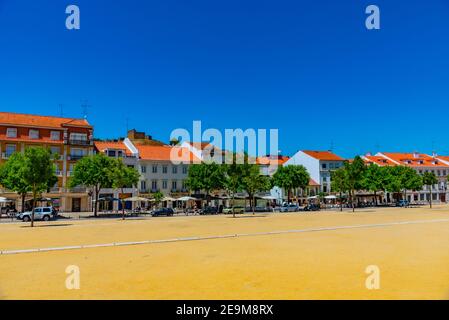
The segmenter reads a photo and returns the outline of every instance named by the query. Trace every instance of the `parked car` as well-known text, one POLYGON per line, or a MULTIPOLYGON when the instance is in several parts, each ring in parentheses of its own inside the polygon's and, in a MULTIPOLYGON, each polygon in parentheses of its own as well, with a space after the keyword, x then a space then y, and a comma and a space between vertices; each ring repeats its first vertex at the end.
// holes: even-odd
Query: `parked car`
POLYGON ((397 205, 395 206, 400 207, 408 207, 409 205, 409 201, 405 200, 401 200, 395 204, 397 205))
POLYGON ((303 210, 306 211, 320 211, 320 205, 316 204, 309 204, 305 206, 303 210))
POLYGON ((200 211, 200 215, 208 215, 217 214, 218 212, 218 208, 216 207, 206 207, 200 211))
POLYGON ((171 208, 162 208, 154 210, 151 214, 153 217, 166 216, 173 216, 174 214, 174 210, 171 208))
MULTIPOLYGON (((53 218, 55 217, 54 211, 53 207, 36 207, 34 211, 34 220, 38 220, 49 221, 53 218)), ((16 216, 18 220, 22 220, 23 222, 27 222, 31 221, 32 213, 32 211, 28 211, 23 213, 18 213, 16 216)))
POLYGON ((237 206, 233 207, 227 207, 223 209, 223 213, 226 214, 234 214, 232 213, 239 214, 243 214, 245 212, 245 208, 241 206, 237 206))
POLYGON ((300 210, 298 205, 294 204, 285 204, 280 207, 280 212, 296 212, 300 210))

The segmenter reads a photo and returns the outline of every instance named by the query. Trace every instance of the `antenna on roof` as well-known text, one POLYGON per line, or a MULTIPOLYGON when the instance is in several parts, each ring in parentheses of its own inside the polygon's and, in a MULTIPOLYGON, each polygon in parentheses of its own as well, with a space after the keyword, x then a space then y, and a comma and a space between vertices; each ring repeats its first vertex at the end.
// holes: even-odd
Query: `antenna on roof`
POLYGON ((331 140, 330 148, 329 151, 332 152, 333 152, 334 146, 334 142, 335 141, 331 140))
POLYGON ((63 104, 59 104, 59 108, 60 116, 63 117, 63 109, 64 105, 63 104))
POLYGON ((91 106, 88 104, 88 100, 86 99, 82 101, 81 106, 84 120, 85 119, 87 119, 88 115, 88 110, 91 106))

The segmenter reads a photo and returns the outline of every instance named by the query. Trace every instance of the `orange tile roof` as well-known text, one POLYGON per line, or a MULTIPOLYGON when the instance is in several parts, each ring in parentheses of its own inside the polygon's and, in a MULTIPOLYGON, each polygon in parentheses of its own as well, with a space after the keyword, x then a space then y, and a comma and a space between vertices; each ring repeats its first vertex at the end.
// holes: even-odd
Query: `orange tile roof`
POLYGON ((261 165, 267 165, 275 163, 280 166, 281 165, 282 165, 290 159, 290 157, 286 156, 277 156, 272 157, 268 156, 263 156, 265 157, 258 157, 256 160, 256 164, 261 165))
POLYGON ((179 161, 185 163, 189 163, 193 162, 195 163, 199 163, 202 161, 198 158, 186 148, 166 146, 135 145, 138 150, 140 158, 143 160, 166 161, 179 161), (173 154, 174 160, 172 157, 173 154))
POLYGON ((47 116, 13 113, 9 112, 0 112, 0 125, 9 125, 34 127, 55 128, 61 129, 62 127, 69 126, 83 127, 88 128, 92 128, 88 121, 84 119, 65 118, 61 117, 47 116))
POLYGON ((209 148, 217 148, 214 145, 208 142, 188 142, 190 145, 199 150, 201 150, 209 148))
POLYGON ((309 186, 320 186, 320 184, 315 181, 316 180, 310 179, 309 184, 309 186))
POLYGON ((95 141, 94 143, 95 147, 99 152, 103 152, 107 150, 119 150, 124 151, 126 155, 131 155, 132 153, 131 152, 125 145, 122 141, 95 141))
POLYGON ((425 154, 417 153, 382 153, 380 154, 396 162, 400 165, 404 165, 412 167, 448 167, 448 165, 431 156, 425 154))
POLYGON ((304 151, 301 151, 308 155, 314 158, 319 160, 332 161, 344 161, 344 159, 333 153, 329 151, 313 151, 308 150, 304 151))
POLYGON ((384 157, 380 156, 364 156, 363 158, 364 162, 369 164, 374 163, 380 166, 392 166, 397 165, 396 163, 384 157))

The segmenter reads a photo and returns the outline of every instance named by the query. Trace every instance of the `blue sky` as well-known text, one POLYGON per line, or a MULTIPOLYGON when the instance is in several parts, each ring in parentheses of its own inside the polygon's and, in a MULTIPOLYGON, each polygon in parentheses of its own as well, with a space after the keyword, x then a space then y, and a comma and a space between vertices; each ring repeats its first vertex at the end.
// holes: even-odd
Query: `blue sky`
POLYGON ((102 138, 125 136, 127 120, 129 127, 148 132, 156 138, 167 141, 172 130, 178 128, 192 128, 192 120, 201 120, 204 128, 267 128, 279 128, 280 148, 284 154, 291 154, 300 149, 329 149, 333 143, 335 152, 347 157, 370 151, 412 151, 449 153, 447 134, 449 109, 449 3, 445 0, 415 1, 293 1, 197 0, 188 1, 116 0, 28 1, 0 0, 0 110, 5 111, 60 115, 60 103, 65 116, 82 117, 81 100, 89 100, 88 120, 95 126, 96 136, 102 138), (68 31, 65 27, 65 7, 76 3, 81 9, 81 31, 68 31), (365 27, 365 8, 370 4, 377 4, 381 11, 381 31, 368 31, 365 27))

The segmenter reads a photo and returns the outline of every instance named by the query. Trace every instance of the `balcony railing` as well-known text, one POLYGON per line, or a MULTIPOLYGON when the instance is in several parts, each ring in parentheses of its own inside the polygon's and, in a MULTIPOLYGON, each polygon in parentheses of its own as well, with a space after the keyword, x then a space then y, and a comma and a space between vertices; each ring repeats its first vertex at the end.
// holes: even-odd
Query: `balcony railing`
POLYGON ((88 146, 92 144, 93 142, 88 140, 76 139, 69 139, 68 142, 70 145, 77 145, 88 146))
POLYGON ((86 156, 87 155, 69 155, 68 158, 68 160, 72 161, 76 161, 80 160, 86 156))

